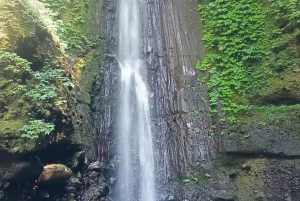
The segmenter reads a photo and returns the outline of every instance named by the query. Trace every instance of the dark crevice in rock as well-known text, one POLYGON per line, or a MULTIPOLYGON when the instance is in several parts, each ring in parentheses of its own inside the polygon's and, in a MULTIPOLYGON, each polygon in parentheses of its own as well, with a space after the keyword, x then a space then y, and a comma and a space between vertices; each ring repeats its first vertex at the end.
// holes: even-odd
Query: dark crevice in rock
POLYGON ((39 44, 39 41, 34 38, 26 38, 22 40, 20 40, 17 44, 17 48, 14 52, 19 56, 24 59, 25 59, 33 64, 31 64, 31 69, 34 71, 36 71, 42 68, 44 64, 44 60, 45 60, 44 56, 41 56, 37 49, 39 44))
POLYGON ((227 152, 225 153, 229 156, 233 156, 239 158, 260 158, 277 159, 300 159, 300 155, 296 155, 290 156, 292 155, 286 155, 282 153, 274 154, 276 153, 261 152, 253 153, 238 151, 236 152, 227 152))
POLYGON ((43 164, 59 163, 63 163, 66 164, 69 162, 70 158, 70 156, 74 155, 77 151, 79 151, 81 147, 78 145, 71 144, 71 142, 67 140, 62 140, 58 143, 52 144, 48 146, 44 149, 34 152, 31 154, 38 156, 43 164))
POLYGON ((235 199, 230 199, 218 198, 214 198, 214 200, 212 201, 235 201, 235 199))
POLYGON ((277 106, 287 105, 288 106, 299 104, 300 104, 300 100, 293 97, 279 97, 279 98, 271 100, 267 100, 263 102, 268 105, 269 105, 269 104, 277 106))

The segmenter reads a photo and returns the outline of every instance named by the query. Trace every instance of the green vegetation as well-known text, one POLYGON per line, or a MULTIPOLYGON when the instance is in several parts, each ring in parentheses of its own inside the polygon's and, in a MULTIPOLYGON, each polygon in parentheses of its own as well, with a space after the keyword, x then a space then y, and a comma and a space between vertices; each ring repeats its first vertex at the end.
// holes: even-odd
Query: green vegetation
POLYGON ((31 71, 30 64, 32 64, 25 59, 20 58, 17 54, 10 52, 6 52, 0 51, 0 66, 6 66, 4 69, 4 76, 9 79, 17 78, 18 77, 22 76, 26 73, 31 71))
POLYGON ((46 6, 54 12, 53 16, 53 20, 54 20, 58 23, 57 32, 60 38, 64 42, 65 48, 68 52, 78 54, 86 54, 89 48, 93 48, 96 47, 99 41, 94 41, 90 39, 86 36, 85 27, 85 21, 88 15, 87 9, 89 8, 89 1, 76 0, 72 1, 54 0, 45 0, 46 6))
MULTIPOLYGON (((98 65, 102 51, 99 42, 102 42, 97 34, 93 34, 99 30, 91 19, 97 8, 95 0, 74 0, 70 1, 58 0, 33 1, 21 0, 2 0, 0 4, 0 108, 0 149, 10 152, 22 152, 26 150, 33 150, 45 144, 37 144, 42 138, 42 133, 32 136, 34 125, 41 125, 37 122, 42 122, 46 125, 54 123, 59 135, 63 137, 70 137, 71 133, 73 139, 81 143, 85 140, 80 134, 90 129, 89 125, 85 126, 70 123, 79 119, 73 114, 80 114, 84 119, 89 118, 89 109, 88 105, 91 101, 89 93, 98 69, 98 65), (75 109, 76 99, 80 99, 82 105, 79 112, 75 109), (29 140, 37 136, 41 137, 39 140, 29 140), (69 92, 74 86, 72 82, 76 84, 76 88, 69 92), (26 128, 30 133, 20 130, 26 128)), ((105 13, 97 12, 97 17, 101 18, 105 13)))
MULTIPOLYGON (((90 104, 91 100, 89 92, 91 91, 92 83, 97 72, 98 63, 102 54, 101 44, 105 42, 101 39, 95 36, 99 34, 91 34, 95 28, 91 22, 92 14, 96 8, 92 6, 95 5, 95 0, 75 0, 71 1, 57 0, 45 0, 45 6, 53 12, 52 19, 57 25, 56 34, 59 36, 61 48, 64 49, 72 61, 68 63, 69 67, 68 70, 74 83, 80 87, 83 98, 83 100, 86 104, 90 104)), ((97 17, 101 17, 104 15, 97 10, 97 17)))
POLYGON ((54 125, 49 123, 46 123, 41 120, 32 120, 28 122, 28 124, 23 126, 20 130, 22 134, 21 133, 21 137, 23 137, 33 139, 38 138, 40 134, 42 134, 49 135, 54 129, 54 125))
POLYGON ((263 27, 265 14, 262 10, 259 4, 252 0, 233 1, 225 0, 217 0, 199 7, 204 25, 204 41, 207 49, 211 52, 204 59, 200 66, 198 62, 196 66, 199 71, 208 70, 211 75, 208 84, 211 109, 211 114, 215 115, 217 112, 216 106, 221 103, 223 107, 222 111, 229 121, 236 121, 235 117, 240 111, 248 109, 248 105, 238 100, 237 94, 244 95, 250 89, 260 84, 261 75, 255 75, 254 66, 260 65, 262 58, 268 54, 257 43, 263 38, 264 32, 263 27), (256 79, 254 83, 252 79, 256 79))
POLYGON ((34 88, 27 92, 25 95, 37 101, 55 101, 55 105, 60 105, 56 103, 62 103, 66 102, 61 99, 58 94, 58 89, 56 85, 64 85, 64 86, 73 88, 74 84, 70 82, 70 80, 63 74, 63 70, 59 69, 51 69, 50 66, 45 66, 47 67, 44 67, 42 72, 34 72, 32 73, 34 78, 34 88))
POLYGON ((183 183, 187 185, 188 184, 194 184, 198 183, 198 178, 188 179, 189 178, 181 180, 183 181, 183 183))
MULTIPOLYGON (((41 107, 53 107, 61 105, 67 102, 60 96, 61 92, 60 88, 62 89, 63 86, 68 87, 75 87, 70 81, 64 74, 64 71, 60 69, 52 69, 49 65, 44 67, 41 72, 37 71, 32 71, 30 67, 31 63, 24 59, 20 57, 16 54, 11 52, 0 52, 0 67, 4 69, 4 73, 3 78, 8 82, 4 82, 11 87, 5 87, 11 90, 11 92, 8 91, 4 97, 3 102, 8 102, 11 98, 12 100, 16 94, 23 99, 20 103, 25 101, 28 105, 32 105, 31 109, 27 108, 28 113, 34 106, 41 107)), ((40 120, 30 120, 27 125, 25 125, 19 130, 24 133, 20 136, 33 139, 38 137, 40 133, 50 134, 50 132, 54 129, 54 125, 46 123, 40 120)), ((10 118, 8 113, 5 118, 9 120, 10 118)))
POLYGON ((243 0, 239 1, 223 0, 200 0, 199 10, 204 24, 204 35, 203 39, 208 53, 201 63, 197 61, 196 68, 202 72, 199 80, 206 81, 204 75, 209 73, 208 80, 209 97, 211 106, 210 111, 213 116, 217 114, 217 106, 221 103, 223 116, 222 121, 226 121, 235 122, 240 114, 247 112, 251 107, 253 103, 263 100, 267 96, 284 87, 281 79, 285 79, 288 81, 292 71, 300 67, 299 51, 300 35, 300 14, 299 9, 300 3, 296 0, 273 0, 265 1, 243 0), (258 100, 257 97, 263 97, 258 100))

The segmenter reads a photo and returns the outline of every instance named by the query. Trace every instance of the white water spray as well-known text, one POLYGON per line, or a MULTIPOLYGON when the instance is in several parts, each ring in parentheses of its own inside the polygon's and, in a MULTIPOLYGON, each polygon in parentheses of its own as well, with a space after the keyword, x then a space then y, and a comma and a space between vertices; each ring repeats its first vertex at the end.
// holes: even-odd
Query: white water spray
POLYGON ((136 0, 119 0, 119 46, 118 59, 121 70, 121 97, 119 127, 120 139, 119 148, 120 146, 121 166, 119 172, 118 192, 117 201, 155 201, 154 163, 152 145, 152 135, 150 125, 149 101, 148 103, 149 93, 146 84, 146 72, 142 72, 143 62, 140 57, 139 46, 140 39, 139 34, 139 6, 136 0))

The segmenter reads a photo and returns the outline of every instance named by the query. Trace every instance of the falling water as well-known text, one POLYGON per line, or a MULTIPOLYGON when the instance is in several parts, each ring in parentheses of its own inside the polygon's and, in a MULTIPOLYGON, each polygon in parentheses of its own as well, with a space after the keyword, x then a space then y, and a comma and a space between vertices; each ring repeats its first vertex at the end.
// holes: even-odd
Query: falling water
POLYGON ((118 192, 117 201, 155 201, 154 163, 152 145, 152 135, 150 127, 149 112, 149 102, 148 104, 149 93, 146 84, 146 73, 145 68, 143 71, 144 63, 140 57, 139 16, 139 7, 138 0, 119 0, 119 46, 118 59, 121 70, 121 93, 119 122, 120 144, 119 142, 121 163, 119 170, 118 192))

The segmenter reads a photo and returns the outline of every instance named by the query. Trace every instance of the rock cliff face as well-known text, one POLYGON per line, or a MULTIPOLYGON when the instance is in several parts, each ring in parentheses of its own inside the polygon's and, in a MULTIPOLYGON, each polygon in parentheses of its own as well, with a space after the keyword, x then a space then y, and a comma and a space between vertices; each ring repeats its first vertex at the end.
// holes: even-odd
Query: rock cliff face
POLYGON ((161 192, 160 199, 165 199, 169 196, 174 196, 178 199, 188 198, 191 190, 185 191, 183 182, 184 178, 192 180, 197 177, 195 171, 202 169, 206 169, 212 166, 211 162, 215 155, 215 144, 214 140, 209 138, 211 125, 211 120, 208 110, 208 106, 201 97, 207 98, 207 93, 204 86, 197 83, 197 73, 195 69, 196 62, 204 56, 204 50, 201 40, 201 25, 197 8, 197 3, 192 1, 182 1, 178 2, 170 1, 148 1, 143 7, 143 32, 144 40, 142 46, 148 72, 148 77, 150 89, 154 92, 154 96, 151 101, 152 103, 152 119, 155 136, 154 141, 156 149, 157 169, 158 183, 162 185, 160 189, 165 189, 161 192))
MULTIPOLYGON (((211 130, 211 119, 208 112, 207 93, 205 87, 198 84, 197 79, 197 74, 194 68, 197 61, 203 57, 204 49, 201 43, 201 25, 196 7, 197 3, 192 1, 184 2, 162 1, 146 1, 141 4, 142 12, 142 30, 143 40, 141 46, 142 54, 145 61, 145 68, 148 74, 149 89, 154 95, 151 99, 151 113, 153 126, 157 180, 159 192, 159 200, 172 200, 173 196, 176 200, 189 199, 195 200, 195 196, 203 200, 208 194, 194 193, 198 189, 197 185, 188 186, 182 181, 186 179, 198 182, 198 177, 204 178, 207 169, 212 168, 212 160, 215 156, 217 148, 215 140, 209 137, 211 130)), ((100 132, 98 150, 104 150, 109 146, 111 163, 118 163, 113 159, 118 155, 116 144, 117 127, 116 123, 116 110, 118 103, 118 79, 119 71, 114 55, 116 55, 117 27, 117 6, 115 1, 108 1, 110 10, 106 18, 109 25, 107 31, 110 38, 106 54, 107 64, 102 67, 102 80, 95 84, 96 89, 93 93, 100 92, 94 102, 95 108, 102 108, 95 111, 94 115, 100 116, 100 132), (102 140, 108 140, 110 144, 104 144, 102 140)), ((201 187, 202 192, 208 189, 201 187)), ((102 153, 97 157, 104 157, 102 153)), ((206 186, 207 188, 217 182, 206 186)))
MULTIPOLYGON (((197 61, 202 60, 206 53, 202 41, 202 26, 196 0, 145 0, 140 2, 141 10, 141 28, 142 41, 140 49, 145 62, 143 67, 147 73, 149 90, 154 96, 150 98, 151 106, 151 118, 154 143, 158 201, 283 201, 298 201, 300 197, 299 188, 300 163, 299 134, 298 124, 299 120, 298 94, 296 85, 299 75, 296 71, 281 79, 287 89, 275 79, 274 86, 264 89, 266 93, 257 97, 253 102, 256 106, 247 114, 241 117, 245 123, 229 124, 220 123, 217 118, 210 118, 208 91, 205 84, 197 79, 199 73, 195 68, 197 61), (268 103, 276 104, 271 110, 255 107, 268 103), (220 128, 227 131, 221 136, 214 132, 220 128), (271 120, 266 114, 273 114, 271 120), (277 110, 286 106, 283 110, 277 110)), ((118 164, 118 154, 117 141, 118 137, 117 110, 120 98, 119 85, 120 70, 116 59, 118 34, 118 23, 122 23, 118 17, 118 2, 114 0, 90 1, 88 6, 83 1, 77 0, 78 5, 87 6, 88 10, 85 23, 75 26, 88 28, 86 35, 92 40, 100 40, 97 47, 87 52, 83 49, 73 52, 69 61, 61 61, 58 65, 71 68, 73 72, 67 70, 77 87, 71 90, 63 92, 68 104, 64 111, 48 106, 32 109, 34 115, 53 122, 57 128, 54 138, 42 137, 37 141, 21 138, 19 131, 29 117, 28 111, 31 106, 18 95, 11 96, 11 85, 5 81, 4 66, 0 62, 0 141, 0 195, 0 200, 34 200, 47 198, 49 200, 104 200, 109 191, 114 192, 115 171, 118 164), (59 179, 66 180, 70 177, 64 189, 42 187, 38 190, 34 189, 37 179, 47 163, 63 163, 64 177, 59 179), (50 117, 43 115, 46 111, 50 112, 50 117)), ((39 15, 26 0, 3 1, 0 4, 0 22, 0 51, 13 52, 32 63, 31 68, 35 70, 42 70, 47 61, 61 56, 62 52, 43 22, 39 20, 39 15)), ((69 17, 66 11, 63 15, 64 20, 69 17)), ((81 24, 80 17, 75 19, 81 24)))
MULTIPOLYGON (((233 200, 298 200, 297 190, 298 183, 287 175, 295 175, 296 178, 299 173, 298 158, 298 135, 295 131, 297 124, 288 123, 282 129, 286 131, 279 131, 274 128, 260 125, 258 121, 250 126, 239 124, 233 126, 220 124, 210 118, 207 90, 204 84, 197 81, 198 73, 195 69, 196 62, 204 57, 205 53, 204 47, 201 41, 202 35, 202 28, 200 16, 197 10, 197 2, 191 1, 163 1, 149 0, 141 3, 143 41, 141 45, 141 49, 145 62, 145 68, 148 74, 149 91, 155 93, 151 100, 151 112, 153 125, 157 181, 159 192, 158 200, 233 200), (212 125, 216 123, 223 128, 227 128, 230 132, 223 136, 214 136, 212 125), (249 133, 251 137, 244 137, 249 133)), ((106 65, 102 87, 102 96, 107 95, 109 103, 102 99, 102 111, 100 139, 107 139, 110 143, 110 157, 113 164, 115 155, 118 155, 115 142, 116 129, 114 108, 118 105, 118 70, 116 62, 112 55, 116 54, 117 27, 112 25, 117 21, 116 13, 118 9, 114 1, 109 1, 111 11, 107 18, 110 25, 109 34, 113 42, 109 44, 107 51, 106 65)))

